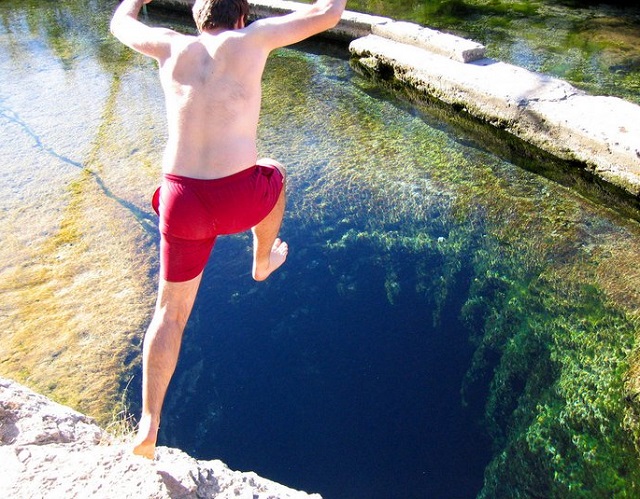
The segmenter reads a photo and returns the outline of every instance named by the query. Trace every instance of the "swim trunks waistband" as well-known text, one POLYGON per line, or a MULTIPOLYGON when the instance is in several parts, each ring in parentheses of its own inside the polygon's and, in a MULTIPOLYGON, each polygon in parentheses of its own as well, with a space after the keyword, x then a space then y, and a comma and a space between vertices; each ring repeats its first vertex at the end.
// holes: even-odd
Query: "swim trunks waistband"
POLYGON ((178 175, 170 173, 163 173, 163 177, 169 180, 178 180, 183 183, 199 183, 197 184, 208 183, 221 185, 225 183, 236 181, 253 174, 256 169, 262 167, 269 169, 275 169, 275 167, 268 165, 254 165, 245 169, 230 175, 218 178, 204 179, 192 177, 178 175))
MULTIPOLYGON (((172 181, 180 183, 184 185, 204 185, 208 184, 212 187, 224 185, 229 182, 237 181, 250 176, 254 173, 257 168, 263 169, 263 175, 265 170, 270 170, 275 171, 277 167, 270 165, 261 165, 257 164, 228 176, 210 179, 203 179, 185 176, 169 173, 162 173, 163 177, 169 181, 172 181)), ((158 187, 153 194, 151 204, 156 214, 159 214, 160 187, 158 187)), ((265 176, 270 177, 270 172, 265 176)))

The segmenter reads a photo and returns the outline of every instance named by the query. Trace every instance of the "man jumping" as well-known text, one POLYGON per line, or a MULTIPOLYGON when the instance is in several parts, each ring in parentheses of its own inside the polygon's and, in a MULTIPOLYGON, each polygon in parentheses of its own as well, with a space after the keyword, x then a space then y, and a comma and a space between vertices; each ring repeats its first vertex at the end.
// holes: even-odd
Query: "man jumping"
POLYGON ((286 261, 288 245, 277 237, 285 209, 285 169, 277 160, 257 158, 257 131, 261 102, 261 79, 268 56, 274 49, 295 43, 333 27, 338 24, 347 0, 319 0, 287 15, 259 20, 247 26, 248 0, 195 0, 193 14, 199 36, 184 35, 169 29, 150 27, 137 20, 142 6, 152 0, 124 0, 116 10, 111 22, 111 31, 123 44, 158 61, 160 82, 164 92, 168 126, 168 138, 163 158, 161 186, 155 195, 153 205, 159 215, 160 243, 160 278, 155 312, 144 339, 143 362, 142 413, 133 452, 153 460, 164 397, 177 363, 183 332, 192 309, 203 271, 218 235, 237 233, 251 229, 253 233, 253 279, 263 281, 286 261))

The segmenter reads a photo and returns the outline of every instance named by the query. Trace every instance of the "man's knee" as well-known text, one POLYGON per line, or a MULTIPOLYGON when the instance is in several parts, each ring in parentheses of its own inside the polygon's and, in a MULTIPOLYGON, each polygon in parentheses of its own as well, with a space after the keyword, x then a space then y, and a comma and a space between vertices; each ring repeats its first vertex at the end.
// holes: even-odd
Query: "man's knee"
POLYGON ((196 278, 182 282, 171 282, 161 278, 160 282, 154 318, 168 326, 180 329, 184 329, 190 315, 196 296, 202 274, 201 272, 196 278))
POLYGON ((152 320, 151 329, 162 330, 168 332, 170 331, 175 334, 182 334, 186 326, 189 317, 190 316, 182 311, 174 309, 160 308, 162 309, 156 309, 152 320))

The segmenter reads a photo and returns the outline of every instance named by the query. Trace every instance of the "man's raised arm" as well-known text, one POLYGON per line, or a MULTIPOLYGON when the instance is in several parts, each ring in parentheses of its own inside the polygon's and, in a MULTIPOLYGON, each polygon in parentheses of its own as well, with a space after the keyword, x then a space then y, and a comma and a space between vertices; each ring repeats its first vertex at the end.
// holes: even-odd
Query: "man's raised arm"
POLYGON ((347 0, 318 0, 313 4, 304 7, 284 16, 274 17, 259 20, 248 26, 247 31, 260 37, 262 45, 269 50, 293 44, 332 28, 338 24, 346 6, 347 0))
POLYGON ((178 34, 171 30, 163 28, 154 28, 146 25, 138 20, 139 13, 143 5, 151 2, 151 0, 123 0, 116 10, 112 18, 110 25, 110 32, 125 45, 143 54, 161 61, 169 57, 170 53, 170 38, 178 34))

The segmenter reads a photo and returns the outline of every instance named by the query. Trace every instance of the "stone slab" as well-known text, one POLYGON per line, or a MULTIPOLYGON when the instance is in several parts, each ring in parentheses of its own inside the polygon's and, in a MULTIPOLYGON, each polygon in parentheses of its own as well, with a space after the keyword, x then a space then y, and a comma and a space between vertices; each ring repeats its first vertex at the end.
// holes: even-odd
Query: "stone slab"
POLYGON ((498 125, 517 119, 523 107, 531 100, 560 100, 580 92, 564 81, 547 76, 536 74, 515 66, 490 59, 482 59, 470 64, 462 64, 424 49, 374 35, 353 40, 349 48, 352 55, 372 70, 377 72, 392 71, 394 79, 411 86, 446 103, 464 108, 472 114, 498 125))
POLYGON ((546 129, 546 134, 554 140, 558 147, 562 146, 566 148, 568 155, 590 167, 597 176, 640 197, 640 106, 616 97, 594 96, 582 94, 561 101, 532 101, 528 107, 531 115, 539 117, 542 122, 541 128, 546 129))
POLYGON ((343 39, 350 41, 357 38, 371 34, 375 26, 381 26, 394 21, 387 17, 378 16, 349 11, 344 11, 340 23, 334 28, 329 31, 337 34, 343 39))
POLYGON ((371 33, 391 40, 425 49, 436 54, 441 55, 460 62, 466 63, 485 58, 486 48, 481 44, 450 34, 431 29, 414 23, 406 22, 390 22, 372 25, 371 33))
MULTIPOLYGON (((373 26, 394 22, 390 18, 349 11, 345 11, 338 25, 324 33, 324 36, 347 41, 370 34, 373 26)), ((251 18, 257 19, 275 15, 284 15, 309 6, 310 5, 286 0, 256 0, 250 2, 251 10, 251 18)), ((194 0, 188 0, 190 4, 194 0)))

